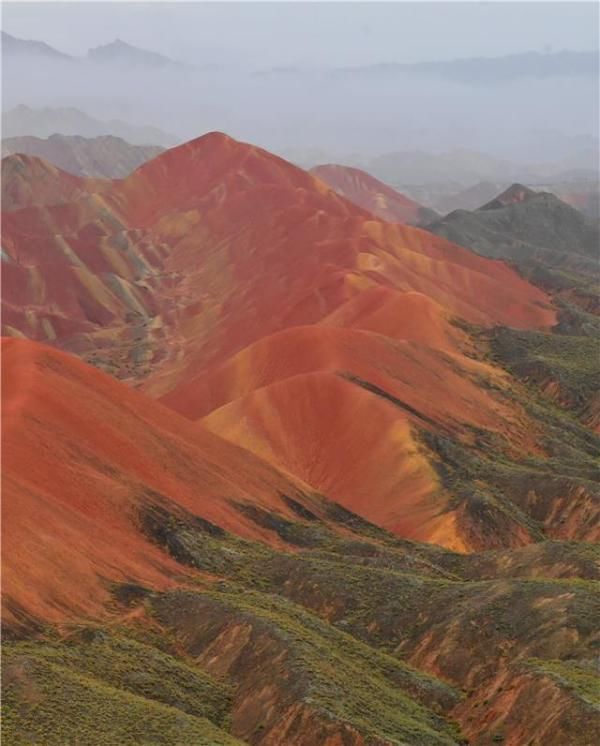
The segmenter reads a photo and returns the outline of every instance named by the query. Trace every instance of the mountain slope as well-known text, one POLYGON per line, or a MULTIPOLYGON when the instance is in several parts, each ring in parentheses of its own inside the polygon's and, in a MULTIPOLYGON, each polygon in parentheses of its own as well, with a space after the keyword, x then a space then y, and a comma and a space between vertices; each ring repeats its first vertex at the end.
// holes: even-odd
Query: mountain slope
MULTIPOLYGON (((438 474, 435 455, 421 443, 424 431, 473 445, 475 432, 485 431, 512 460, 517 446, 525 453, 537 454, 540 426, 527 415, 508 375, 484 360, 469 336, 455 326, 455 317, 484 326, 506 325, 544 330, 556 317, 545 296, 501 262, 487 260, 417 228, 381 222, 336 194, 321 181, 262 150, 214 133, 160 155, 119 182, 101 182, 102 191, 62 205, 16 210, 5 216, 4 322, 6 333, 52 342, 160 397, 189 419, 205 418, 210 427, 364 516, 400 533, 466 550, 508 543, 517 546, 540 537, 539 517, 531 523, 530 510, 485 493, 491 515, 502 515, 502 532, 478 515, 478 497, 465 494, 459 504, 438 474), (354 407, 373 414, 371 444, 391 466, 378 475, 361 460, 368 432, 357 419, 344 425, 343 412, 354 407), (416 475, 414 492, 406 488, 412 474, 416 475), (323 398, 323 391, 331 391, 331 408, 323 398), (402 517, 409 504, 416 517, 402 517), (347 453, 339 446, 347 436, 347 453)), ((568 482, 577 508, 569 526, 574 535, 588 536, 589 528, 582 518, 591 495, 568 482)))
POLYGON ((160 588, 168 587, 182 571, 175 561, 160 552, 140 530, 140 522, 162 512, 189 512, 204 519, 209 530, 211 524, 259 539, 267 534, 235 509, 234 502, 252 500, 255 505, 293 515, 280 496, 297 494, 300 485, 257 459, 192 424, 167 409, 69 355, 25 340, 2 340, 3 387, 3 483, 4 581, 5 622, 15 622, 22 613, 56 621, 66 617, 99 615, 109 598, 108 581, 136 581, 160 588))
MULTIPOLYGON (((592 432, 594 363, 588 353, 593 338, 566 334, 576 322, 512 269, 417 228, 384 222, 329 189, 322 181, 259 149, 215 133, 157 156, 120 181, 79 180, 37 159, 15 156, 5 187, 14 209, 3 216, 3 318, 6 333, 51 341, 52 349, 25 338, 2 341, 4 603, 3 729, 7 738, 56 744, 221 743, 376 746, 536 743, 583 746, 598 741, 597 678, 591 664, 598 643, 600 506, 597 464, 598 440, 592 432), (58 348, 66 349, 125 380, 119 381, 58 348)), ((595 328, 587 313, 577 333, 595 328)))
MULTIPOLYGON (((419 441, 418 431, 423 428, 458 436, 468 427, 501 433, 527 449, 530 441, 523 427, 523 411, 492 395, 481 384, 484 379, 500 390, 507 383, 493 368, 456 354, 449 356, 417 341, 393 341, 379 334, 351 329, 310 327, 296 327, 263 339, 208 373, 192 380, 163 399, 165 403, 192 418, 204 416, 204 425, 267 459, 276 462, 353 511, 404 536, 433 541, 457 549, 472 548, 456 524, 457 515, 419 441), (360 458, 365 449, 370 453, 369 467, 360 458)), ((511 540, 523 541, 522 528, 515 524, 511 540)))
POLYGON ((505 258, 517 266, 522 274, 558 297, 592 311, 597 310, 598 259, 600 250, 600 233, 596 223, 551 193, 537 193, 519 184, 514 184, 503 193, 477 210, 470 212, 459 210, 427 225, 427 229, 471 248, 482 255, 505 258))
POLYGON ((64 172, 48 162, 32 155, 15 154, 2 159, 2 210, 7 212, 33 206, 61 204, 102 189, 102 185, 89 182, 74 175, 64 172))
POLYGON ((597 554, 595 547, 550 541, 522 550, 460 556, 433 546, 401 541, 326 500, 304 494, 299 486, 246 453, 217 439, 136 392, 67 355, 25 340, 3 342, 4 467, 3 494, 5 640, 3 700, 5 733, 45 733, 44 741, 56 745, 75 738, 132 745, 151 732, 156 743, 173 744, 176 730, 199 743, 310 743, 316 732, 323 743, 441 745, 465 742, 459 727, 482 746, 490 734, 503 734, 509 742, 546 732, 548 743, 585 745, 599 724, 581 685, 595 641, 597 554), (527 698, 549 690, 553 697, 539 702, 540 722, 522 716, 527 698))
POLYGON ((150 51, 136 47, 125 42, 120 39, 116 39, 112 42, 90 49, 87 54, 87 59, 95 63, 125 65, 129 67, 134 67, 139 66, 151 68, 183 68, 184 66, 167 57, 156 52, 150 51))
POLYGON ((29 136, 2 139, 2 157, 20 153, 42 158, 64 171, 78 176, 115 179, 124 177, 144 162, 158 155, 163 150, 158 146, 140 146, 132 145, 120 138, 108 135, 91 138, 55 134, 45 139, 29 136))
POLYGON ((311 169, 311 173, 325 182, 338 193, 385 221, 417 224, 433 219, 436 215, 433 211, 408 198, 360 169, 332 164, 316 166, 311 169))
POLYGON ((154 145, 170 147, 177 138, 154 127, 134 125, 120 120, 99 120, 76 108, 70 107, 57 107, 33 108, 22 104, 2 113, 2 133, 4 138, 30 136, 46 138, 56 134, 87 137, 112 136, 121 138, 135 145, 154 145))
POLYGON ((31 40, 20 39, 2 31, 1 34, 1 41, 2 53, 6 59, 13 58, 17 60, 21 60, 25 57, 41 58, 42 60, 46 58, 53 61, 60 61, 69 62, 74 61, 73 57, 57 50, 44 42, 31 40))
POLYGON ((550 193, 538 193, 519 184, 514 184, 504 192, 472 213, 463 216, 462 212, 453 213, 427 227, 442 234, 449 225, 447 232, 457 233, 461 228, 461 220, 470 220, 475 224, 481 225, 481 230, 499 234, 497 240, 498 246, 490 246, 488 253, 495 256, 510 256, 518 259, 520 255, 526 258, 527 245, 556 252, 583 255, 593 259, 598 251, 598 229, 591 220, 550 193), (509 254, 511 240, 514 244, 513 251, 509 254), (525 245, 520 252, 518 242, 525 245))
MULTIPOLYGON (((100 336, 106 337, 106 313, 123 321, 126 311, 135 311, 146 326, 150 347, 176 323, 160 372, 156 372, 156 391, 170 389, 200 356, 204 365, 224 358, 264 335, 292 325, 316 322, 367 287, 381 285, 423 292, 451 312, 477 323, 510 323, 517 326, 544 326, 552 323, 554 312, 544 307, 545 297, 502 264, 491 262, 415 228, 381 223, 337 195, 311 176, 260 149, 214 134, 174 149, 143 165, 126 179, 102 191, 102 199, 76 201, 67 208, 52 208, 43 216, 14 212, 5 221, 7 252, 22 273, 48 240, 56 245, 58 233, 82 265, 72 280, 79 286, 79 272, 113 272, 109 295, 94 293, 92 307, 103 306, 100 336), (120 269, 123 259, 130 265, 130 251, 144 256, 144 266, 120 269), (93 231, 104 248, 92 258, 89 237, 93 231), (127 293, 118 291, 115 301, 115 283, 127 283, 127 293), (57 223, 49 232, 48 219, 57 223), (145 287, 145 276, 153 287, 145 287)), ((60 314, 61 300, 43 297, 33 302, 33 319, 52 301, 55 314, 60 314)), ((89 314, 86 303, 75 315, 93 326, 97 313, 89 314)), ((98 347, 90 337, 68 343, 98 347)), ((106 283, 108 276, 99 274, 92 284, 106 283)), ((68 282, 61 294, 73 297, 68 282)))

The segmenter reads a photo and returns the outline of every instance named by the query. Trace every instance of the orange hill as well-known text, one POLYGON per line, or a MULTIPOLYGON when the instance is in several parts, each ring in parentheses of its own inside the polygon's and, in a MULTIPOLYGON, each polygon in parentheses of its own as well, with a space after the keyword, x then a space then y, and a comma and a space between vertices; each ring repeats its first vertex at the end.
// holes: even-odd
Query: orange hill
MULTIPOLYGON (((417 428, 463 437, 472 428, 480 428, 505 436, 516 447, 529 448, 532 442, 532 427, 519 408, 493 398, 490 388, 506 386, 505 378, 490 366, 409 340, 394 340, 374 332, 323 326, 309 326, 290 329, 260 340, 219 366, 167 395, 163 402, 189 417, 198 418, 210 429, 291 472, 351 510, 406 537, 436 542, 461 550, 473 548, 455 525, 449 495, 443 493, 438 479, 419 446, 417 428), (443 536, 439 529, 440 522, 449 527, 443 536)), ((517 542, 524 540, 520 528, 514 527, 517 542)))
POLYGON ((357 168, 334 164, 327 164, 314 167, 310 170, 312 174, 326 183, 339 194, 345 197, 355 204, 367 210, 377 217, 388 222, 393 222, 415 224, 419 222, 424 213, 431 212, 418 203, 402 194, 364 171, 357 168))
POLYGON ((6 332, 49 341, 90 356, 111 346, 113 357, 119 339, 119 357, 111 362, 126 377, 130 367, 144 360, 155 377, 148 389, 164 394, 193 371, 225 358, 261 337, 291 326, 318 322, 366 288, 375 285, 426 294, 449 312, 476 323, 536 327, 550 326, 556 318, 544 294, 527 283, 503 263, 485 259, 419 229, 383 223, 339 196, 314 177, 263 150, 215 133, 170 150, 142 166, 128 178, 97 194, 57 206, 19 210, 4 217, 5 250, 8 257, 4 291, 6 332), (137 336, 131 334, 131 319, 138 321, 137 336))
POLYGON ((55 622, 71 616, 93 616, 101 613, 110 596, 107 581, 135 581, 161 588, 171 585, 185 570, 151 543, 139 530, 140 511, 155 504, 174 511, 179 507, 238 534, 273 542, 273 536, 239 513, 230 501, 247 501, 284 514, 291 514, 280 495, 298 495, 300 484, 252 456, 72 356, 28 340, 2 340, 3 464, 3 594, 8 624, 16 620, 21 612, 55 622))
MULTIPOLYGON (((404 534, 469 549, 468 531, 454 527, 449 502, 417 446, 415 429, 438 430, 468 441, 475 427, 501 435, 512 447, 535 448, 535 429, 517 406, 492 391, 505 386, 503 373, 469 358, 471 341, 453 322, 455 316, 476 324, 546 329, 557 319, 546 295, 500 261, 487 259, 415 227, 383 222, 329 189, 322 181, 259 148, 214 133, 161 154, 122 181, 103 182, 102 191, 49 207, 29 207, 7 214, 4 224, 6 261, 4 276, 5 330, 62 346, 134 383, 192 420, 203 419, 210 429, 246 447, 365 516, 404 534)), ((517 525, 508 541, 526 541, 517 525)))

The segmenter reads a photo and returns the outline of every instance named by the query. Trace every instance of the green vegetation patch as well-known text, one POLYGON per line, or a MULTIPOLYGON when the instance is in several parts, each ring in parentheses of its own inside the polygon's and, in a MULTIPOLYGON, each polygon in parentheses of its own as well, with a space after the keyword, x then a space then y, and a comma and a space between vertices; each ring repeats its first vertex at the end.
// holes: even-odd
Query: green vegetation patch
POLYGON ((561 686, 569 690, 582 700, 596 708, 600 708, 600 668, 597 660, 582 661, 578 660, 543 660, 535 658, 525 661, 525 667, 536 672, 547 675, 553 679, 561 686))
MULTIPOLYGON (((70 651, 65 647, 56 648, 40 643, 18 643, 3 646, 3 700, 2 704, 3 736, 6 742, 16 746, 37 743, 47 746, 75 746, 81 744, 88 746, 188 746, 192 744, 211 746, 232 746, 239 742, 205 718, 131 691, 135 689, 161 695, 167 700, 178 687, 188 705, 199 700, 207 690, 205 678, 199 675, 200 687, 198 694, 194 692, 194 676, 187 676, 188 689, 183 684, 177 664, 172 663, 161 675, 162 689, 159 681, 149 681, 154 675, 151 663, 133 656, 137 664, 138 678, 136 682, 135 671, 125 672, 125 661, 132 661, 124 646, 117 646, 117 652, 103 644, 93 650, 98 658, 109 652, 108 661, 90 661, 88 652, 70 651), (88 673, 87 669, 99 669, 98 677, 88 673), (129 679, 128 688, 121 688, 120 683, 129 679), (114 675, 109 672, 113 663, 117 669, 114 675)), ((197 711, 212 711, 212 706, 198 705, 197 711)))
POLYGON ((98 627, 88 627, 77 632, 74 636, 63 641, 45 641, 41 640, 13 643, 8 649, 11 656, 17 655, 44 661, 102 681, 109 685, 158 702, 175 707, 191 715, 208 719, 218 725, 227 725, 232 690, 228 685, 214 680, 200 669, 142 642, 109 632, 98 627))
POLYGON ((492 352, 505 363, 510 371, 519 377, 532 379, 540 383, 551 381, 558 383, 561 398, 579 414, 583 413, 593 395, 597 393, 600 379, 600 340, 592 336, 572 336, 517 330, 500 327, 494 331, 491 341, 492 352))
MULTIPOLYGON (((208 645, 224 625, 239 621, 247 624, 278 641, 287 653, 285 660, 298 697, 305 703, 328 717, 352 725, 367 738, 385 739, 391 743, 430 746, 461 743, 459 734, 453 725, 409 696, 403 688, 408 685, 443 687, 442 683, 405 665, 391 656, 372 648, 351 636, 333 627, 294 603, 279 596, 245 590, 235 584, 223 584, 218 592, 200 593, 180 591, 157 597, 153 602, 159 621, 178 627, 179 623, 187 625, 196 613, 202 621, 211 615, 221 622, 201 644, 208 645)), ((446 685, 449 702, 456 702, 457 694, 446 685)))

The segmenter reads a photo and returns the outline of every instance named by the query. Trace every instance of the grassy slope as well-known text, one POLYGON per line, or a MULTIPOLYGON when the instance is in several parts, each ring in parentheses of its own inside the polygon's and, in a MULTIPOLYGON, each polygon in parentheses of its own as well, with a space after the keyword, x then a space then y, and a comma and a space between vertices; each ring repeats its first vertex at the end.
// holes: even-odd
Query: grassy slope
MULTIPOLYGON (((453 703, 459 698, 451 688, 342 632, 297 605, 277 595, 245 590, 234 583, 210 593, 178 592, 167 594, 156 601, 159 618, 178 628, 180 618, 194 613, 194 601, 198 602, 197 612, 204 618, 215 611, 223 626, 239 622, 250 625, 279 640, 285 649, 293 683, 303 682, 296 697, 321 713, 324 718, 349 723, 366 738, 381 739, 394 744, 454 744, 459 738, 457 729, 406 694, 404 688, 436 689, 453 703)), ((255 669, 247 675, 257 675, 255 669)))
POLYGON ((3 653, 3 739, 10 744, 42 743, 49 746, 84 744, 91 746, 144 745, 186 746, 191 743, 209 746, 232 745, 239 742, 207 719, 206 714, 223 721, 219 700, 224 687, 216 684, 211 687, 206 676, 169 657, 157 655, 155 651, 123 641, 113 641, 76 646, 37 642, 4 644, 3 653), (165 670, 155 669, 154 664, 165 664, 165 670))
MULTIPOLYGON (((292 669, 294 685, 283 694, 317 711, 325 722, 347 723, 367 738, 407 744, 461 743, 460 731, 447 719, 466 689, 482 686, 515 643, 543 666, 559 657, 589 658, 588 640, 598 611, 595 583, 583 578, 597 577, 597 551, 582 543, 547 542, 523 550, 543 572, 566 572, 566 580, 528 579, 534 570, 525 557, 514 565, 514 580, 504 551, 464 557, 436 547, 399 540, 350 513, 330 510, 350 533, 342 538, 310 515, 296 521, 257 513, 253 519, 270 523, 270 530, 297 543, 299 553, 284 553, 222 532, 217 534, 181 516, 171 521, 167 530, 152 538, 185 563, 224 579, 208 590, 203 580, 196 591, 150 594, 128 587, 117 589, 117 597, 156 614, 161 627, 80 628, 63 640, 55 636, 5 643, 4 735, 13 743, 31 743, 34 737, 47 744, 133 744, 234 743, 228 734, 237 687, 247 683, 253 667, 225 683, 215 680, 190 663, 172 634, 189 615, 182 605, 198 603, 202 619, 214 619, 213 636, 236 619, 276 641, 292 669), (401 661, 413 657, 429 636, 445 678, 454 682, 454 687, 401 661), (556 636, 564 624, 577 632, 578 643, 557 648, 556 636)), ((211 645, 206 637, 199 647, 211 645)))

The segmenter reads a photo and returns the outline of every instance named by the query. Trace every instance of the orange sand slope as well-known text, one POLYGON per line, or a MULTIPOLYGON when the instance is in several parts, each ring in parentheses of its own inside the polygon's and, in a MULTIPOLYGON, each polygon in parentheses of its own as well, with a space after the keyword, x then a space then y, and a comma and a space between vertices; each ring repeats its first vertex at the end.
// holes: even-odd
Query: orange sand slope
POLYGON ((428 430, 468 440, 473 428, 482 428, 505 436, 514 446, 531 447, 531 425, 519 408, 493 396, 482 380, 500 387, 506 384, 503 376, 489 366, 406 340, 399 341, 361 330, 314 326, 293 328, 259 341, 214 370, 165 397, 165 403, 189 416, 203 417, 203 425, 300 477, 314 488, 366 518, 404 536, 425 541, 436 541, 454 549, 471 548, 454 528, 442 538, 437 528, 443 512, 447 514, 443 521, 451 520, 450 496, 442 494, 439 482, 419 443, 416 430, 428 430))
POLYGON ((53 622, 71 616, 99 615, 109 597, 107 581, 134 581, 165 588, 185 570, 146 539, 139 527, 139 512, 145 505, 165 502, 165 506, 181 507, 235 533, 269 541, 274 537, 238 513, 230 501, 246 501, 290 515, 280 495, 298 495, 299 484, 252 456, 68 354, 25 340, 2 340, 3 459, 3 594, 7 620, 14 620, 21 610, 53 622))
POLYGON ((448 497, 440 493, 437 477, 413 436, 410 418, 391 403, 333 373, 315 372, 290 377, 262 388, 213 412, 202 421, 205 426, 298 475, 320 491, 327 491, 341 504, 374 522, 409 538, 425 538, 459 550, 467 548, 454 526, 454 517, 448 506, 448 497))
POLYGON ((150 228, 156 240, 172 247, 165 268, 178 278, 176 291, 180 306, 182 354, 167 375, 171 380, 151 390, 169 390, 177 380, 190 374, 180 366, 186 360, 192 368, 221 360, 263 336, 290 326, 316 323, 368 286, 377 285, 421 292, 442 305, 449 312, 479 323, 511 323, 518 326, 547 326, 555 320, 544 293, 532 287, 501 262, 490 261, 416 228, 381 223, 334 193, 313 177, 263 150, 214 134, 174 149, 140 168, 120 185, 123 213, 150 228))
POLYGON ((253 391, 292 376, 321 371, 356 377, 375 385, 419 411, 425 419, 450 427, 464 422, 481 427, 504 429, 510 424, 510 410, 492 398, 491 394, 477 383, 476 376, 502 379, 499 374, 488 366, 464 357, 452 356, 410 340, 394 340, 374 332, 314 325, 292 328, 263 339, 234 356, 228 361, 164 397, 163 402, 194 420, 201 417, 229 402, 253 391))
POLYGON ((313 175, 322 180, 338 193, 357 205, 367 210, 379 218, 388 222, 417 223, 423 210, 423 206, 362 170, 357 168, 335 164, 327 164, 313 167, 310 171, 313 175))
POLYGON ((506 374, 488 364, 467 357, 470 345, 467 335, 452 323, 443 308, 425 295, 374 286, 355 296, 318 324, 291 328, 262 338, 219 365, 191 378, 162 398, 165 404, 192 419, 204 418, 203 425, 290 472, 357 513, 406 537, 437 542, 462 551, 473 547, 454 523, 450 494, 445 494, 419 443, 417 429, 437 432, 470 442, 474 428, 487 430, 504 437, 513 447, 527 450, 533 446, 535 428, 513 400, 495 394, 509 385, 506 374))

